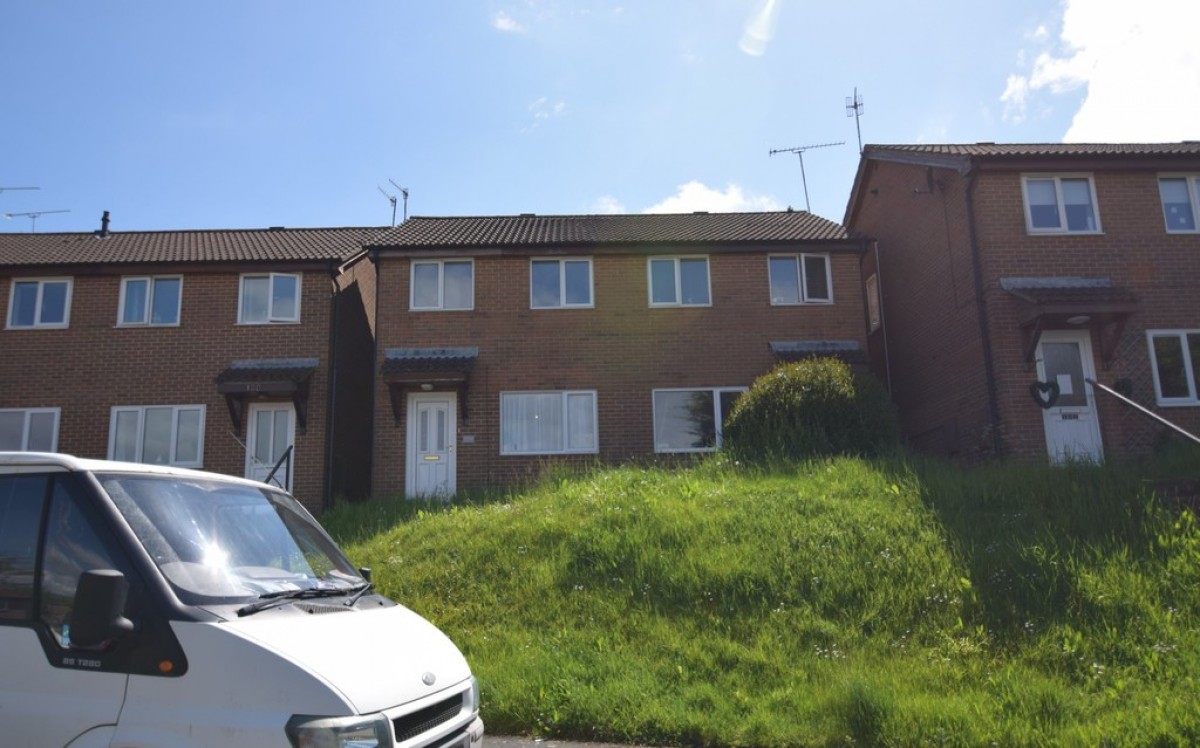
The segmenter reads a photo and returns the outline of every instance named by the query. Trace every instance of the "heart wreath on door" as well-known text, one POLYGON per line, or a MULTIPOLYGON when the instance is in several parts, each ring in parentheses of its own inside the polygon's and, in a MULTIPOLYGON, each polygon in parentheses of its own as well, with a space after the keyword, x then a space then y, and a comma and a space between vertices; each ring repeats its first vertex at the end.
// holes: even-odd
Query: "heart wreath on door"
POLYGON ((1061 391, 1059 385, 1055 382, 1048 382, 1036 381, 1030 385, 1029 390, 1034 400, 1041 408, 1046 409, 1052 408, 1060 395, 1061 391))

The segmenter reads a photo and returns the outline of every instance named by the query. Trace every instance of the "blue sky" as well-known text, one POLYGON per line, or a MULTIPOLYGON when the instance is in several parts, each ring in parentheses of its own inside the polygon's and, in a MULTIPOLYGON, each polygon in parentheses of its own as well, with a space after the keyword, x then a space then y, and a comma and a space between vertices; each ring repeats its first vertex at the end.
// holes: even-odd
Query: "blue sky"
MULTIPOLYGON (((1095 0, 928 0, 922 3, 784 0, 364 0, 353 2, 218 0, 191 3, 132 0, 15 0, 6 4, 0 36, 5 68, 0 132, 0 214, 38 212, 36 231, 92 231, 110 209, 113 230, 387 225, 391 220, 392 181, 409 189, 409 216, 804 209, 805 199, 798 157, 769 151, 842 141, 843 145, 805 150, 804 167, 812 212, 840 222, 859 157, 854 119, 846 115, 845 99, 857 88, 864 102, 861 124, 863 143, 1142 141, 1200 140, 1200 60, 1194 37, 1200 5, 1190 0, 1143 0, 1135 6, 1095 0)), ((0 231, 28 231, 35 223, 17 214, 0 231)))

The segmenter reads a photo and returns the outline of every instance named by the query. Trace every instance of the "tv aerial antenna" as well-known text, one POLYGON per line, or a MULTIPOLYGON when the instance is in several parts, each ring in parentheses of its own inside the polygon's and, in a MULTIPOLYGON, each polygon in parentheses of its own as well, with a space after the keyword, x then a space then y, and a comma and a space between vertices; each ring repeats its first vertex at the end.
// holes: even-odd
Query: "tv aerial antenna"
POLYGON ((45 214, 62 213, 70 212, 70 209, 61 209, 59 210, 45 210, 26 212, 8 212, 4 213, 5 219, 11 219, 21 217, 28 217, 31 221, 31 229, 30 233, 36 233, 36 222, 37 218, 45 214))
MULTIPOLYGON (((407 221, 407 205, 409 194, 408 188, 402 187, 389 177, 388 181, 398 190, 403 199, 403 220, 407 221)), ((394 195, 387 192, 381 187, 377 187, 380 192, 388 199, 392 207, 392 226, 396 225, 395 217, 398 198, 394 195)))
POLYGON ((39 187, 0 187, 0 194, 6 191, 18 191, 35 190, 39 190, 39 187))
POLYGON ((862 147, 861 128, 858 120, 863 112, 864 107, 862 95, 858 93, 856 86, 852 97, 846 97, 846 116, 855 116, 856 129, 858 137, 858 144, 860 155, 862 154, 862 147))
POLYGON ((769 150, 769 155, 772 156, 778 153, 794 153, 798 156, 802 173, 802 180, 806 203, 806 211, 811 212, 807 187, 803 158, 803 153, 808 150, 836 146, 844 144, 844 141, 810 145, 789 148, 769 150))

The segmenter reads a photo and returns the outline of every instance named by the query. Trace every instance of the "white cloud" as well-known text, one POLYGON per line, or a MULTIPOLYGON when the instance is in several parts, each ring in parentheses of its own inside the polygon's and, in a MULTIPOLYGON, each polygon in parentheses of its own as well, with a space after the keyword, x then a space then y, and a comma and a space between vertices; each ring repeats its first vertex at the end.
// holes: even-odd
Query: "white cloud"
POLYGON ((616 198, 610 195, 604 195, 597 199, 590 208, 588 212, 592 214, 602 214, 606 215, 623 214, 628 212, 624 205, 616 198))
MULTIPOLYGON (((1200 24, 1200 3, 1171 0, 1141 0, 1135 12, 1115 12, 1104 4, 1086 0, 1065 0, 1061 34, 1053 49, 1040 52, 1028 73, 1009 76, 1002 98, 1007 121, 1021 123, 1035 99, 1047 93, 1055 97, 1084 87, 1085 95, 1063 139, 1069 142, 1139 141, 1176 141, 1200 136, 1200 56, 1195 43, 1195 30, 1200 24)), ((1040 28, 1032 37, 1037 41, 1055 42, 1040 28)))
POLYGON ((708 187, 699 181, 692 181, 677 187, 677 193, 644 210, 643 213, 688 213, 698 211, 721 212, 770 211, 782 210, 782 206, 773 197, 746 195, 740 186, 733 184, 728 184, 724 191, 708 187))
POLYGON ((560 116, 565 112, 566 108, 565 102, 561 100, 552 102, 546 97, 540 97, 529 106, 529 110, 537 120, 544 120, 560 116))
POLYGON ((508 33, 523 33, 527 30, 520 23, 503 11, 498 11, 492 18, 491 25, 497 30, 508 33))
POLYGON ((778 16, 778 11, 781 0, 761 0, 759 7, 747 20, 739 45, 742 52, 751 56, 762 56, 774 35, 778 16))

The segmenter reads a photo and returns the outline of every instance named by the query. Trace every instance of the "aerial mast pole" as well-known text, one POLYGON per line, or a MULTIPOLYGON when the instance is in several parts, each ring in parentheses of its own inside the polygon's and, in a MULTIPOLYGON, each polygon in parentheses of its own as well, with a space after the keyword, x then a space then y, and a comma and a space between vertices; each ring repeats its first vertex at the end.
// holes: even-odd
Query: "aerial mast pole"
POLYGON ((803 159, 803 151, 840 145, 844 144, 844 140, 839 142, 819 144, 780 149, 774 149, 769 151, 769 155, 773 156, 778 153, 796 153, 799 159, 802 173, 802 180, 806 204, 806 211, 811 212, 803 159))

